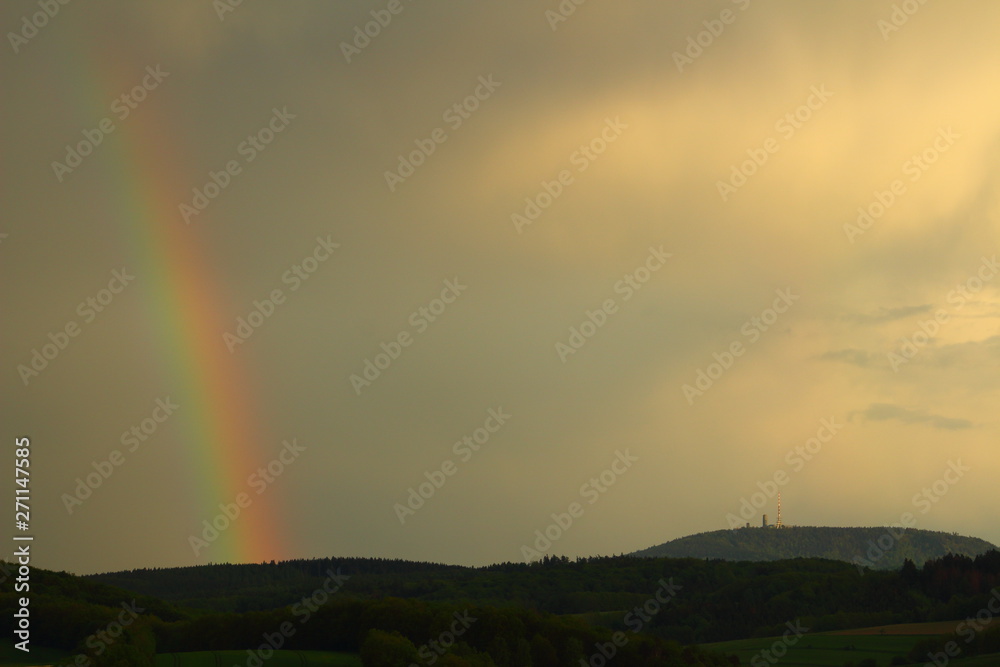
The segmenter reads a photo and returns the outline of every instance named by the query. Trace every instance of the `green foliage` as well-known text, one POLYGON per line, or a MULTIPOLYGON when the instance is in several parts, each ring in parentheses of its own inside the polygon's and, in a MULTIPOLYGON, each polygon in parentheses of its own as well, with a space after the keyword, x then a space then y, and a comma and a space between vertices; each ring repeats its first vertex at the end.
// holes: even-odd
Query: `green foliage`
POLYGON ((387 632, 381 630, 373 629, 368 632, 360 648, 361 659, 364 667, 407 667, 418 660, 417 650, 413 643, 397 631, 387 632))
MULTIPOLYGON (((1000 582, 1000 553, 992 552, 973 558, 951 554, 918 567, 905 563, 899 571, 861 571, 847 563, 816 559, 758 562, 744 562, 626 557, 569 559, 552 557, 533 564, 503 563, 483 568, 460 568, 416 563, 329 559, 248 566, 248 572, 264 572, 269 594, 262 600, 252 601, 261 581, 229 589, 224 597, 198 596, 205 609, 193 612, 155 600, 143 604, 162 611, 169 621, 145 610, 101 658, 109 664, 145 665, 152 652, 241 651, 260 646, 264 635, 286 626, 285 651, 365 652, 370 664, 406 661, 406 667, 445 634, 461 613, 476 618, 436 659, 443 664, 494 667, 573 667, 588 659, 617 632, 628 638, 614 657, 615 665, 629 667, 732 664, 726 656, 689 645, 725 639, 781 635, 787 621, 798 619, 813 632, 895 623, 976 616, 1000 582), (301 603, 338 569, 351 576, 342 589, 308 612, 301 603), (681 585, 675 597, 652 612, 640 614, 668 579, 681 585), (236 613, 227 611, 235 600, 257 607, 278 599, 276 607, 236 613), (357 573, 349 571, 348 562, 360 567, 357 573)), ((123 610, 93 601, 150 599, 94 581, 74 583, 70 574, 38 572, 53 581, 60 592, 80 596, 73 599, 40 591, 31 603, 37 614, 37 631, 81 652, 83 638, 106 627, 123 610)), ((187 587, 216 579, 227 583, 243 577, 239 566, 211 566, 150 572, 148 578, 128 572, 128 580, 151 589, 173 583, 175 597, 193 594, 187 587)), ((963 648, 963 656, 1000 651, 1000 641, 983 632, 963 648)), ((880 658, 880 666, 914 646, 888 643, 880 658)), ((15 603, 12 593, 0 593, 0 613, 12 613, 15 603)), ((924 647, 918 659, 937 645, 924 647)), ((843 665, 843 653, 832 665, 843 665)))

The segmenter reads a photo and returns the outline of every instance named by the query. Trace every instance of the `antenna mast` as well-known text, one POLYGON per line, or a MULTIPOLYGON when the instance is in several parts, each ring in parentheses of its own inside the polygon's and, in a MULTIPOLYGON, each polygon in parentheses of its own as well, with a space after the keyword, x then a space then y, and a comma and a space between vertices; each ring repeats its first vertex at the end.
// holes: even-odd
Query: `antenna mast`
POLYGON ((775 527, 778 529, 782 528, 781 511, 781 495, 779 491, 777 498, 777 518, 775 527))

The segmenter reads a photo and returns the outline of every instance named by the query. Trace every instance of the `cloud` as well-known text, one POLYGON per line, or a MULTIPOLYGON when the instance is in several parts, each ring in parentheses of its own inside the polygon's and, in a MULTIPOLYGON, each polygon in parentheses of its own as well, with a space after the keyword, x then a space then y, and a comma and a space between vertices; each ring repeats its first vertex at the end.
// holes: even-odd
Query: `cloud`
POLYGON ((970 420, 952 418, 931 414, 925 410, 909 409, 897 405, 885 403, 872 403, 867 410, 852 413, 851 418, 859 415, 867 421, 883 421, 894 420, 909 424, 922 423, 927 423, 936 428, 951 430, 958 430, 972 428, 973 424, 970 420))
MULTIPOLYGON (((819 415, 908 423, 907 438, 887 443, 877 428, 861 428, 821 454, 796 492, 802 520, 873 521, 900 514, 884 484, 907 491, 924 460, 909 456, 916 442, 928 452, 989 451, 998 436, 1000 277, 959 303, 947 295, 974 276, 1000 245, 1000 97, 983 84, 1000 65, 1000 49, 981 48, 1000 15, 1000 6, 930 3, 887 42, 878 31, 893 3, 753 3, 682 72, 672 58, 734 2, 668 3, 646 0, 585 4, 553 31, 539 3, 411 3, 349 63, 341 48, 383 3, 243 3, 222 18, 209 0, 154 4, 113 1, 83 12, 70 5, 3 71, 11 96, 5 147, 15 183, 0 193, 5 222, 0 266, 12 319, 0 358, 8 370, 27 362, 99 287, 112 266, 134 266, 141 287, 116 300, 33 385, 11 395, 12 430, 74 447, 37 453, 52 483, 67 491, 157 397, 183 391, 173 336, 156 328, 158 268, 137 242, 158 228, 121 205, 117 175, 134 169, 128 146, 163 169, 165 235, 179 203, 227 163, 277 106, 299 116, 184 232, 211 269, 219 316, 230 329, 276 287, 290 298, 231 358, 248 379, 246 415, 259 418, 262 443, 296 435, 316 458, 268 494, 288 506, 290 540, 275 542, 275 556, 350 553, 478 564, 517 557, 519 545, 620 447, 635 446, 643 461, 557 548, 568 555, 620 552, 711 526, 772 470, 770 461, 815 431, 819 415), (500 405, 516 416, 416 519, 420 525, 401 527, 390 505, 420 483, 490 406, 500 405), (159 63, 172 75, 62 184, 49 167, 133 85, 146 65, 159 63), (348 378, 377 357, 455 276, 469 289, 358 397, 348 378), (292 294, 281 277, 327 234, 343 249, 292 294), (829 495, 856 466, 858 452, 873 452, 870 491, 830 510, 829 495), (718 502, 653 525, 632 510, 638 502, 670 507, 706 489, 718 502), (949 317, 910 361, 891 373, 888 356, 943 309, 949 317), (448 135, 392 193, 384 177, 437 129, 448 135), (852 244, 843 232, 898 179, 906 189, 852 244), (492 76, 502 85, 457 127, 443 115, 475 91, 480 76, 492 76), (941 127, 962 137, 917 175, 903 164, 932 150, 941 127), (708 369, 713 386, 692 406, 681 391, 708 369), (586 329, 585 345, 563 363, 553 346, 586 329), (776 288, 802 295, 792 309, 771 320, 776 288), (642 265, 651 245, 675 255, 653 276, 642 265), (177 159, 166 161, 140 139, 149 132, 171 145, 177 159), (602 137, 607 118, 628 125, 612 143, 602 137), (83 88, 71 66, 62 76, 54 64, 95 68, 83 88), (531 208, 541 209, 521 234, 511 219, 531 208), (717 184, 735 179, 753 171, 727 200, 717 184), (823 85, 833 96, 820 106, 802 106, 823 85), (743 345, 721 377, 714 371, 736 343, 743 345), (747 163, 772 138, 781 150, 747 163), (493 528, 471 540, 454 538, 486 523, 493 528), (598 310, 610 298, 619 309, 605 321, 598 310), (643 285, 633 293, 616 288, 625 279, 643 285), (574 182, 558 186, 562 169, 574 182)), ((217 508, 195 493, 181 504, 161 502, 193 479, 185 426, 194 412, 157 433, 86 512, 67 515, 57 493, 44 495, 53 545, 38 565, 78 571, 193 563, 186 537, 217 508)), ((1000 542, 998 528, 971 494, 934 517, 1000 542)), ((25 7, 0 5, 4 25, 19 26, 25 7)), ((983 457, 985 480, 1000 474, 1000 459, 983 457)), ((258 464, 255 445, 238 450, 249 469, 258 464)), ((229 355, 219 332, 205 354, 229 355)))
POLYGON ((877 324, 906 318, 912 316, 928 312, 934 307, 930 304, 922 304, 924 305, 895 307, 896 308, 879 307, 874 313, 856 314, 846 316, 845 319, 856 322, 860 324, 877 324))
POLYGON ((864 350, 852 348, 844 348, 846 349, 834 350, 822 354, 818 359, 830 361, 840 361, 858 366, 864 368, 870 368, 879 365, 878 357, 864 350))

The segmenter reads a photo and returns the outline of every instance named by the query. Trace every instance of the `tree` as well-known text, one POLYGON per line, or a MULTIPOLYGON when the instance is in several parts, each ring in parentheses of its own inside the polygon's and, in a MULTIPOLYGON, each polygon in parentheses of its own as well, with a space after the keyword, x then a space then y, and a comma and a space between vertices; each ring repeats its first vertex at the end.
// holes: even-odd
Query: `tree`
POLYGON ((396 631, 389 633, 381 630, 373 629, 368 632, 362 644, 360 654, 362 664, 366 667, 407 667, 413 663, 418 662, 418 656, 416 648, 412 642, 396 631))
POLYGON ((559 667, 558 655, 554 647, 550 641, 539 634, 535 634, 531 641, 530 647, 532 662, 536 667, 559 667))
POLYGON ((513 651, 512 664, 518 667, 533 667, 531 646, 527 640, 522 636, 517 638, 513 651))

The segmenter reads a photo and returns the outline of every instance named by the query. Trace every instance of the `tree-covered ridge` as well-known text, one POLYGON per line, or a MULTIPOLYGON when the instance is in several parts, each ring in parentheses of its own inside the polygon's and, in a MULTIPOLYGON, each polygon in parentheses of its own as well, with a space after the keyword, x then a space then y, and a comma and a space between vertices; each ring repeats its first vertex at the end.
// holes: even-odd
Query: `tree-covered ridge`
POLYGON ((397 561, 388 566, 375 561, 348 559, 323 559, 254 565, 213 565, 173 570, 152 570, 103 575, 98 578, 151 595, 170 593, 174 603, 222 612, 264 610, 295 603, 321 583, 323 572, 338 571, 351 577, 337 595, 357 600, 380 600, 388 597, 458 605, 529 609, 560 615, 576 615, 613 629, 622 629, 626 612, 649 599, 664 578, 683 586, 679 594, 642 631, 688 644, 754 636, 774 630, 790 619, 801 617, 814 629, 832 630, 864 626, 955 618, 977 611, 980 598, 1000 584, 1000 552, 993 551, 974 559, 952 555, 917 566, 910 560, 898 571, 868 570, 834 560, 802 559, 768 562, 735 562, 699 559, 659 559, 628 556, 571 560, 552 556, 534 564, 504 563, 482 568, 433 568, 425 564, 397 561), (218 590, 219 584, 207 585, 215 578, 232 586, 224 592, 200 596, 194 585, 218 590), (244 589, 235 584, 234 572, 243 568, 254 575, 244 589), (257 599, 252 591, 267 590, 269 595, 257 599))
POLYGON ((299 559, 279 562, 235 564, 225 563, 211 563, 201 566, 170 568, 146 568, 91 575, 85 578, 141 592, 190 607, 236 612, 270 609, 282 606, 314 589, 331 572, 341 571, 355 578, 351 587, 371 597, 395 596, 400 597, 420 597, 439 588, 437 581, 460 581, 475 574, 475 569, 459 566, 393 559, 348 557, 335 558, 299 559))
MULTIPOLYGON (((220 606, 220 610, 190 609, 64 573, 33 569, 33 642, 92 655, 95 665, 147 666, 151 652, 242 649, 260 644, 261 637, 288 623, 295 631, 286 648, 355 651, 406 651, 427 645, 468 614, 477 619, 462 636, 446 664, 482 667, 571 667, 618 634, 629 642, 614 659, 618 665, 720 665, 726 659, 680 645, 780 634, 791 620, 813 632, 897 623, 960 619, 975 616, 1000 589, 1000 551, 973 558, 951 554, 918 567, 910 560, 898 571, 861 570, 848 563, 817 559, 759 562, 621 557, 578 559, 548 557, 534 564, 504 563, 482 568, 464 568, 372 559, 320 559, 256 565, 209 565, 183 569, 133 571, 122 575, 149 588, 225 582, 234 587, 226 597, 203 597, 201 602, 220 606), (135 598, 142 610, 105 654, 94 656, 84 638, 121 620, 121 604, 135 598), (284 600, 279 606, 238 613, 222 610, 235 601, 248 605, 247 590, 267 589, 284 600), (671 588, 668 601, 640 611, 665 590, 665 581, 671 588), (409 588, 416 594, 401 597, 394 592, 409 588)), ((13 613, 15 592, 0 593, 0 613, 13 613)))
POLYGON ((998 547, 981 539, 935 531, 889 527, 795 527, 778 529, 754 527, 712 531, 688 536, 635 552, 633 555, 646 557, 707 558, 741 561, 769 561, 796 558, 823 558, 844 561, 876 569, 899 569, 907 559, 918 565, 953 553, 973 557, 998 547))

